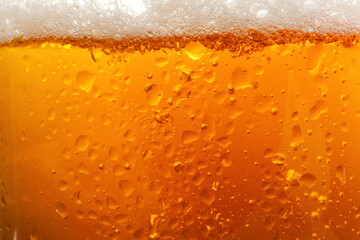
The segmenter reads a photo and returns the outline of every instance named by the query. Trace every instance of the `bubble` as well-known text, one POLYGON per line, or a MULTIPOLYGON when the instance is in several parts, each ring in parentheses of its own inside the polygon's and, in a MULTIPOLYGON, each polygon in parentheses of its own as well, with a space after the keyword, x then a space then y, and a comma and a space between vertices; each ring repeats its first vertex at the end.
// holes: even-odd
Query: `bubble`
POLYGON ((64 204, 61 202, 56 202, 55 207, 56 209, 55 210, 58 215, 62 218, 66 219, 68 216, 67 208, 66 208, 65 204, 64 204))
POLYGON ((314 175, 307 173, 303 175, 302 175, 300 179, 300 182, 304 185, 309 188, 311 188, 316 184, 317 180, 317 179, 314 175))
POLYGON ((215 200, 215 194, 213 190, 209 189, 205 188, 207 189, 202 190, 200 194, 200 200, 205 204, 210 207, 215 200))
POLYGON ((76 138, 75 143, 75 149, 80 152, 86 151, 90 143, 90 140, 88 136, 86 135, 80 135, 76 138))
POLYGON ((78 84, 80 89, 86 92, 90 92, 91 89, 96 77, 95 78, 95 74, 90 73, 89 71, 85 70, 86 71, 81 71, 77 73, 76 78, 76 80, 78 84))

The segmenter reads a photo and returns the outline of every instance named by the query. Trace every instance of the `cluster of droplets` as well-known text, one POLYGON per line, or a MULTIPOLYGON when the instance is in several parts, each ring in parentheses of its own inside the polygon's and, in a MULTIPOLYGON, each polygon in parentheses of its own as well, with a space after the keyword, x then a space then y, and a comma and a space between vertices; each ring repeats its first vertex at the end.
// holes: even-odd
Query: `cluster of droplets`
MULTIPOLYGON (((39 153, 34 149, 27 153, 26 146, 33 142, 43 142, 50 161, 42 167, 56 187, 56 194, 51 194, 52 188, 41 187, 40 194, 50 202, 50 210, 55 222, 68 231, 85 231, 81 224, 90 224, 92 230, 86 234, 120 239, 126 237, 138 239, 179 238, 235 238, 253 228, 261 236, 305 236, 309 230, 315 239, 325 230, 340 231, 359 219, 359 208, 351 209, 357 200, 351 198, 357 185, 348 175, 351 171, 352 154, 356 152, 355 143, 360 140, 350 133, 359 116, 356 101, 357 83, 346 80, 357 75, 357 56, 345 57, 338 51, 342 46, 305 44, 272 46, 252 54, 239 56, 237 52, 211 50, 198 42, 190 42, 184 48, 112 53, 94 48, 86 49, 53 43, 43 43, 37 50, 19 48, 24 71, 18 73, 21 112, 31 120, 21 123, 19 134, 20 145, 25 147, 24 159, 37 159, 39 153), (343 214, 342 204, 350 214, 336 220, 331 211, 343 214), (324 229, 317 228, 323 221, 324 229)), ((41 235, 41 229, 35 225, 31 230, 31 239, 41 235)), ((348 230, 346 234, 353 236, 357 231, 348 230)))

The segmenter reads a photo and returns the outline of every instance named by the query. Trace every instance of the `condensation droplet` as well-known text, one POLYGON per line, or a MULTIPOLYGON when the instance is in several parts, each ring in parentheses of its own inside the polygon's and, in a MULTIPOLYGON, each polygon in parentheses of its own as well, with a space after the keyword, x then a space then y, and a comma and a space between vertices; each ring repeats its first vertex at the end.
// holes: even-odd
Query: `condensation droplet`
POLYGON ((132 185, 128 180, 121 180, 119 183, 119 187, 121 192, 122 192, 125 197, 127 197, 131 195, 134 191, 135 189, 132 185))
POLYGON ((315 105, 310 109, 309 114, 311 119, 314 120, 319 118, 321 114, 326 113, 328 109, 326 105, 325 101, 321 100, 319 101, 317 101, 315 105))
POLYGON ((47 117, 48 120, 51 121, 55 119, 56 113, 54 109, 52 108, 48 110, 47 117))
POLYGON ((71 155, 71 150, 70 149, 66 147, 65 149, 64 147, 63 154, 64 158, 66 159, 70 159, 71 155))
POLYGON ((110 197, 109 196, 106 200, 106 203, 109 209, 117 209, 118 207, 118 205, 114 199, 110 197))
POLYGON ((208 206, 212 205, 212 203, 213 203, 215 199, 215 195, 214 191, 207 188, 203 190, 202 190, 200 194, 200 200, 208 206))
POLYGON ((199 139, 200 135, 200 133, 198 132, 193 131, 189 130, 185 130, 182 134, 182 139, 183 143, 188 144, 194 142, 199 139))
POLYGON ((90 73, 89 71, 85 70, 86 71, 81 71, 77 73, 76 78, 76 80, 78 84, 80 89, 85 91, 86 92, 90 92, 91 89, 96 77, 95 78, 95 74, 90 73))
POLYGON ((250 76, 248 72, 244 69, 242 67, 238 67, 232 72, 231 77, 232 83, 235 90, 242 89, 249 87, 252 87, 251 82, 250 76))
POLYGON ((114 219, 116 223, 120 223, 118 224, 126 222, 128 219, 129 218, 128 215, 124 214, 119 214, 115 215, 114 219))
POLYGON ((57 212, 60 217, 66 219, 68 216, 67 209, 65 205, 66 204, 64 204, 61 202, 56 202, 56 206, 54 207, 56 207, 55 211, 57 212))
POLYGON ((336 167, 335 172, 337 178, 339 179, 342 184, 346 183, 345 167, 342 165, 340 165, 336 167))
POLYGON ((60 191, 64 191, 68 189, 68 185, 67 181, 63 180, 60 180, 58 184, 58 187, 60 191))
POLYGON ((144 89, 147 95, 147 100, 149 104, 155 106, 159 104, 163 96, 163 90, 161 85, 150 83, 151 84, 147 84, 144 89))
POLYGON ((81 135, 77 137, 75 141, 75 147, 77 151, 82 152, 86 150, 87 150, 88 147, 90 143, 89 137, 86 135, 81 135))
POLYGON ((118 152, 117 148, 112 146, 111 148, 110 146, 109 153, 110 160, 117 161, 119 158, 119 150, 118 152))
POLYGON ((298 125, 294 125, 292 129, 292 133, 293 141, 300 143, 303 143, 304 141, 304 137, 303 132, 300 126, 298 125))
POLYGON ((302 175, 300 179, 300 182, 304 185, 309 188, 311 188, 316 184, 317 180, 317 179, 314 175, 307 173, 303 175, 302 175))

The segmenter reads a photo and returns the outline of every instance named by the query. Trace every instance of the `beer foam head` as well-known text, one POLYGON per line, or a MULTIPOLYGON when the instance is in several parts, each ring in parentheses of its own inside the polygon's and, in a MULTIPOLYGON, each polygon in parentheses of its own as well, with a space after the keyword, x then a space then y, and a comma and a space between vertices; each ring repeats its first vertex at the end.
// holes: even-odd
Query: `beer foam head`
POLYGON ((181 35, 199 35, 230 32, 235 33, 251 29, 263 31, 272 31, 282 29, 320 33, 358 33, 360 28, 360 0, 11 0, 0 0, 0 42, 10 41, 16 38, 69 37, 75 37, 110 38, 119 39, 131 37, 151 37, 181 35))

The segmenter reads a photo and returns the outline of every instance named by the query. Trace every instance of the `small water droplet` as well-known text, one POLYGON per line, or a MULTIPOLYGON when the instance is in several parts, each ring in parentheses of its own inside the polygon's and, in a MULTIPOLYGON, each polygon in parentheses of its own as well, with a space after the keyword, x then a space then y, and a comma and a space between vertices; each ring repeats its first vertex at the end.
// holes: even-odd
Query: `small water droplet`
POLYGON ((60 217, 66 219, 68 216, 67 209, 65 205, 66 204, 64 204, 61 202, 56 202, 56 206, 54 207, 56 207, 55 211, 57 212, 60 217))
POLYGON ((90 143, 89 137, 86 135, 81 135, 77 137, 75 141, 75 147, 77 151, 81 152, 87 150, 88 147, 90 143))
POLYGON ((182 141, 186 144, 188 144, 198 140, 200 136, 200 133, 198 132, 193 131, 189 130, 185 130, 182 134, 182 141))
POLYGON ((63 180, 60 180, 58 184, 58 187, 60 191, 64 191, 68 189, 68 185, 67 181, 63 180))
POLYGON ((212 204, 215 200, 215 194, 213 190, 207 188, 203 190, 202 190, 200 194, 200 200, 208 206, 212 205, 212 204))
POLYGON ((314 175, 307 173, 303 175, 302 175, 300 179, 300 182, 304 185, 309 188, 311 188, 316 184, 317 180, 317 179, 314 175))
POLYGON ((232 72, 231 76, 232 84, 235 89, 235 90, 242 89, 250 87, 252 87, 251 80, 249 73, 244 69, 242 67, 238 67, 232 72))
POLYGON ((121 180, 119 183, 119 187, 121 192, 122 192, 125 197, 127 197, 131 195, 135 190, 135 189, 132 185, 128 180, 121 180))
POLYGON ((106 203, 109 209, 117 209, 118 207, 118 205, 114 199, 110 197, 109 196, 106 200, 106 203))
POLYGON ((76 78, 76 80, 78 84, 80 89, 85 91, 86 92, 90 92, 91 89, 96 77, 95 78, 95 74, 90 73, 89 71, 85 70, 86 71, 81 71, 77 73, 76 78))
POLYGON ((309 114, 311 119, 314 120, 319 118, 321 114, 326 113, 328 109, 326 105, 325 101, 321 100, 319 101, 317 101, 315 105, 310 109, 309 114))
POLYGON ((339 179, 342 184, 346 183, 345 167, 342 165, 340 165, 336 167, 335 172, 337 178, 339 179))

